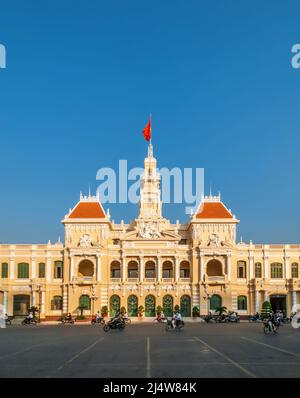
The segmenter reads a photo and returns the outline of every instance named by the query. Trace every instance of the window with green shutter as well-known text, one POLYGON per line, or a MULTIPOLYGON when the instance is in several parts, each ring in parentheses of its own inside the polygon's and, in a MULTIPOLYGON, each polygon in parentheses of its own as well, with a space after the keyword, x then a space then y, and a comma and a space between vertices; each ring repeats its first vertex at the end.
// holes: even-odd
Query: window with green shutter
POLYGON ((59 279, 63 278, 63 262, 61 261, 55 261, 54 266, 54 277, 55 279, 59 279))
POLYGON ((45 278, 45 263, 39 263, 39 278, 45 278))
POLYGON ((79 307, 84 309, 86 310, 90 310, 91 308, 91 301, 89 296, 87 295, 81 295, 79 299, 79 307))
POLYGON ((27 263, 19 263, 18 266, 18 279, 29 279, 29 264, 27 263))
POLYGON ((8 263, 2 263, 1 272, 1 278, 6 279, 4 278, 8 278, 8 263))

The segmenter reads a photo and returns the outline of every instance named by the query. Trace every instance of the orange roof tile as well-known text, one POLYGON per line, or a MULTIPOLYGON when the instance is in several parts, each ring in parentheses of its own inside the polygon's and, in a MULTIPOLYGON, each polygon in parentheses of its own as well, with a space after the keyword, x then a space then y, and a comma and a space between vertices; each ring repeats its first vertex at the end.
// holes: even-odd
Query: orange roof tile
POLYGON ((232 214, 230 214, 230 213, 221 202, 206 202, 202 203, 198 212, 196 216, 196 218, 233 218, 232 214))
POLYGON ((69 218, 105 218, 105 215, 101 206, 100 203, 96 202, 79 202, 79 203, 74 209, 69 216, 69 218))

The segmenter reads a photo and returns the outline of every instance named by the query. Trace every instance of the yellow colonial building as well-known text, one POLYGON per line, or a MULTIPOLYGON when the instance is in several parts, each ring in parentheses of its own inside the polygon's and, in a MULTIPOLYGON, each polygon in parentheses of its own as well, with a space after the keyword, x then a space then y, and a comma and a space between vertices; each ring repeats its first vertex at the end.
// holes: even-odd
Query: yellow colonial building
POLYGON ((137 316, 139 306, 144 306, 144 317, 154 317, 157 306, 161 306, 167 315, 171 314, 175 305, 179 305, 183 316, 190 317, 194 307, 198 307, 202 315, 222 304, 244 316, 259 311, 264 300, 269 300, 275 308, 283 308, 289 313, 293 304, 300 303, 300 289, 299 268, 300 244, 259 244, 236 242, 236 228, 239 221, 217 196, 203 197, 197 210, 186 224, 172 223, 163 217, 159 177, 151 143, 144 164, 144 173, 140 180, 141 188, 139 216, 129 224, 115 224, 104 210, 97 197, 81 195, 80 200, 62 220, 65 230, 65 242, 26 245, 0 244, 0 301, 9 315, 24 315, 29 306, 37 306, 40 310, 41 319, 55 320, 68 311, 76 315, 80 307, 85 308, 84 315, 90 315, 107 305, 110 315, 116 314, 122 306, 126 308, 130 316, 137 316))

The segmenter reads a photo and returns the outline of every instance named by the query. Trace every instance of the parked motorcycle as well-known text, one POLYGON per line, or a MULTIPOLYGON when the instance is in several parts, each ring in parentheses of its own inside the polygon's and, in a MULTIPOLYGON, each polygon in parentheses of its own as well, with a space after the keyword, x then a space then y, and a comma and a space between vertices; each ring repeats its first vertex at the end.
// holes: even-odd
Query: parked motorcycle
POLYGON ((257 312, 255 315, 251 315, 248 317, 248 321, 251 322, 262 322, 263 319, 262 318, 257 312))
POLYGON ((125 329, 125 323, 123 319, 119 318, 113 318, 110 320, 104 325, 103 329, 106 333, 107 332, 111 329, 115 329, 120 330, 120 331, 125 329))
POLYGON ((217 316, 215 320, 216 323, 227 323, 228 321, 228 316, 227 316, 224 314, 217 316))
POLYGON ((203 318, 206 323, 216 323, 216 318, 211 314, 206 315, 204 318, 203 318))
POLYGON ((66 323, 74 324, 75 320, 71 317, 66 316, 62 318, 61 321, 62 324, 68 324, 66 323))
POLYGON ((161 316, 157 316, 154 320, 155 321, 153 322, 164 323, 168 320, 166 318, 161 316))
POLYGON ((11 326, 12 323, 10 318, 6 318, 8 319, 5 319, 5 322, 6 326, 11 326))
POLYGON ((98 317, 98 318, 95 316, 93 316, 91 320, 91 324, 93 325, 98 324, 104 325, 105 323, 105 319, 102 317, 98 317))
POLYGON ((179 331, 183 330, 184 326, 184 321, 182 320, 175 322, 175 326, 173 326, 172 321, 171 319, 167 319, 166 330, 167 331, 169 331, 174 330, 179 331))
POLYGON ((22 325, 31 324, 36 325, 38 323, 36 318, 35 317, 31 318, 26 317, 22 322, 22 325))

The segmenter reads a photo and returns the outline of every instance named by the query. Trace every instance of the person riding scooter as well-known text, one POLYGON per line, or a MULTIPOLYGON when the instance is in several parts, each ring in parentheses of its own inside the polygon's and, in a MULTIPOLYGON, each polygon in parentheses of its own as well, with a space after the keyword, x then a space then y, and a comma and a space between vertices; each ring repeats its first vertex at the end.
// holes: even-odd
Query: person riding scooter
POLYGON ((173 317, 172 320, 172 324, 173 328, 178 327, 180 323, 182 320, 181 315, 179 311, 177 311, 173 317))

